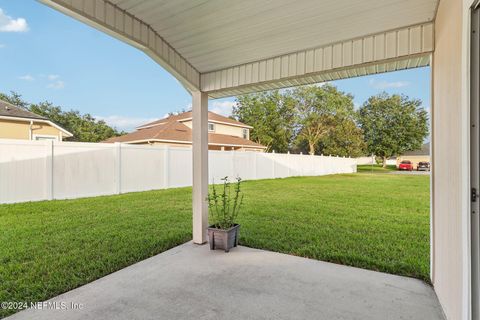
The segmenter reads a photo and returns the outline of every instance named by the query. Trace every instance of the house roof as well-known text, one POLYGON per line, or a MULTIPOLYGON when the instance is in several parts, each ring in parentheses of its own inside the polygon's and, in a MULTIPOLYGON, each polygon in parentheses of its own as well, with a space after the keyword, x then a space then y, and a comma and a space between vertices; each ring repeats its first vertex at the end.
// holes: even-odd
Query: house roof
POLYGON ((48 119, 42 116, 38 115, 23 108, 18 107, 3 100, 0 100, 0 116, 7 117, 14 117, 18 118, 35 119, 48 120, 48 119))
MULTIPOLYGON (((181 122, 188 118, 189 111, 180 115, 171 116, 167 118, 140 127, 137 131, 122 136, 109 138, 105 142, 109 143, 118 142, 140 143, 143 142, 169 142, 190 144, 192 140, 192 130, 181 122)), ((266 148, 262 145, 236 136, 212 133, 208 133, 208 138, 210 146, 211 145, 247 147, 251 147, 266 148)), ((214 115, 214 119, 226 118, 225 117, 219 116, 211 112, 209 114, 214 115)))
POLYGON ((29 121, 34 121, 38 122, 47 123, 51 126, 56 128, 64 133, 68 137, 72 137, 73 134, 51 121, 47 118, 34 113, 27 110, 23 108, 18 107, 4 100, 0 100, 0 118, 11 118, 12 120, 29 121))
POLYGON ((424 143, 421 148, 417 150, 413 151, 409 151, 404 153, 403 156, 429 156, 430 154, 430 143, 424 143))
MULTIPOLYGON (((192 111, 187 111, 176 115, 172 115, 166 118, 154 121, 137 127, 137 129, 140 129, 149 127, 168 122, 175 121, 182 122, 191 121, 192 117, 192 111)), ((227 117, 208 111, 208 118, 209 122, 217 123, 221 123, 236 126, 246 128, 254 128, 250 126, 243 123, 227 117)))

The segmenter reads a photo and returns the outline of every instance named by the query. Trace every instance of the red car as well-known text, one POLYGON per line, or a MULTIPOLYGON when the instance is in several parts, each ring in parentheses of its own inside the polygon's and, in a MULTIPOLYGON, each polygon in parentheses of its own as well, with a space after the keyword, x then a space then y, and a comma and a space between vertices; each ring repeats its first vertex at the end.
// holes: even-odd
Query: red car
POLYGON ((398 169, 401 170, 409 171, 413 171, 413 165, 411 161, 407 160, 403 160, 399 165, 398 169))

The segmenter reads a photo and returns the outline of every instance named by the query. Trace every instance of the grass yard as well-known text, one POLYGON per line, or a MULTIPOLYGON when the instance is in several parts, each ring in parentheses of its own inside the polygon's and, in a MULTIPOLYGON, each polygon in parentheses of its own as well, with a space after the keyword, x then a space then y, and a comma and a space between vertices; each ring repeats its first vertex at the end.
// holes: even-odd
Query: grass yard
POLYGON ((357 165, 357 172, 366 173, 387 173, 392 171, 396 171, 397 169, 395 165, 389 165, 385 168, 380 164, 381 165, 377 164, 373 165, 357 165))
MULTIPOLYGON (((242 245, 419 278, 429 282, 429 176, 370 174, 364 173, 314 177, 305 177, 244 182, 245 199, 243 212, 239 218, 242 245)), ((166 250, 191 239, 191 188, 172 189, 84 199, 5 205, 0 205, 0 301, 42 301, 166 250)), ((12 312, 0 310, 0 318, 12 312)))

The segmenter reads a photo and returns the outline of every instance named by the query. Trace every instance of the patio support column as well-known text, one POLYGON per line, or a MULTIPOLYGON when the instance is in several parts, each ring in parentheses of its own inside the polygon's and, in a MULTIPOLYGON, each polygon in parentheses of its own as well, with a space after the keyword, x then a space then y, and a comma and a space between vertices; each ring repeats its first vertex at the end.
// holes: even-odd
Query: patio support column
POLYGON ((208 214, 208 205, 207 201, 208 191, 208 94, 200 91, 194 91, 192 94, 192 129, 193 177, 193 242, 197 244, 204 244, 207 240, 208 214))

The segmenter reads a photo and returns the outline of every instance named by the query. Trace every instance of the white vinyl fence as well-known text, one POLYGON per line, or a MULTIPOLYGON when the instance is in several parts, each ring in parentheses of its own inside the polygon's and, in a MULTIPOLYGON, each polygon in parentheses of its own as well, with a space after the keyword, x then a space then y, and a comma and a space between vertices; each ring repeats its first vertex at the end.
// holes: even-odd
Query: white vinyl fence
MULTIPOLYGON (((116 194, 130 192, 188 186, 192 185, 192 156, 190 148, 181 148, 139 145, 40 141, 0 140, 0 203, 8 203, 43 200, 75 198, 116 194)), ((235 177, 240 176, 243 180, 280 178, 292 176, 315 176, 331 174, 356 172, 356 159, 335 157, 231 151, 209 151, 209 181, 219 182, 223 176, 235 177)))

